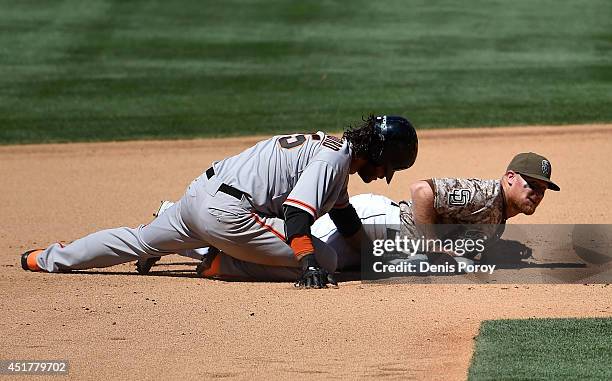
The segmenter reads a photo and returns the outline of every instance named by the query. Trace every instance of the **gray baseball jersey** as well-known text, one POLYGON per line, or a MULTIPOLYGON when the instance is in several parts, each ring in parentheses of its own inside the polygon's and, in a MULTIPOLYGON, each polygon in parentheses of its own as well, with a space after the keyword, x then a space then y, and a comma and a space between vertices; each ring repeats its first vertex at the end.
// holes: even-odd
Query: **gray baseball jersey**
MULTIPOLYGON (((293 251, 285 241, 285 229, 283 217, 283 204, 291 205, 309 212, 315 219, 333 208, 348 206, 347 184, 352 154, 348 143, 318 131, 316 134, 298 134, 274 137, 261 142, 237 155, 218 162, 193 181, 181 199, 151 223, 134 228, 125 227, 101 231, 75 241, 66 247, 56 244, 50 246, 37 256, 37 264, 43 270, 53 272, 71 269, 84 269, 107 266, 172 253, 180 253, 191 249, 214 246, 238 260, 269 266, 298 267, 293 251)), ((315 237, 313 241, 318 262, 330 272, 335 271, 337 260, 334 250, 315 237)))
POLYGON ((244 192, 254 209, 263 215, 279 217, 283 217, 283 205, 290 205, 301 209, 312 215, 315 220, 326 213, 334 207, 347 207, 349 198, 347 190, 349 169, 351 161, 351 150, 347 142, 319 131, 315 134, 299 134, 287 136, 276 136, 271 139, 261 142, 240 154, 215 163, 213 166, 217 175, 214 181, 227 184, 244 192))

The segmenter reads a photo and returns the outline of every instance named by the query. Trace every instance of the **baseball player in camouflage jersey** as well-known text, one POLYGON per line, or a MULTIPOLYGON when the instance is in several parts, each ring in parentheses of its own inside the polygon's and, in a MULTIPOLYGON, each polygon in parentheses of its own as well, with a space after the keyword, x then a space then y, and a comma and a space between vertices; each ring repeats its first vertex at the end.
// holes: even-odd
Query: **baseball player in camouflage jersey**
POLYGON ((239 260, 260 265, 301 268, 300 286, 322 288, 331 280, 327 273, 335 272, 337 257, 333 249, 311 235, 310 227, 315 220, 328 212, 341 234, 354 244, 360 242, 363 229, 354 208, 350 205, 347 189, 349 174, 357 173, 366 184, 378 178, 386 178, 388 184, 396 171, 408 168, 416 161, 418 146, 416 132, 408 120, 398 116, 371 116, 358 128, 348 128, 341 140, 322 132, 276 136, 261 142, 237 155, 216 162, 190 184, 182 198, 164 213, 150 223, 134 229, 125 227, 100 231, 77 240, 66 246, 54 244, 45 249, 32 250, 22 254, 21 263, 25 270, 54 272, 102 267, 198 248, 212 246, 239 260))
MULTIPOLYGON (((559 187, 550 180, 552 168, 550 162, 544 157, 531 152, 515 155, 501 179, 493 180, 445 178, 434 178, 417 182, 410 187, 412 200, 396 203, 384 196, 368 194, 351 197, 350 201, 361 220, 367 236, 370 241, 389 238, 398 229, 401 236, 420 237, 422 233, 421 225, 443 224, 447 225, 478 225, 489 238, 488 244, 492 244, 501 234, 506 220, 521 213, 528 215, 533 214, 543 198, 546 188, 559 192, 559 187)), ((206 264, 203 269, 203 275, 223 279, 288 280, 295 276, 295 269, 264 266, 243 262, 222 253, 216 253, 207 257, 205 252, 197 250, 189 254, 195 258, 202 254, 206 264)), ((338 270, 360 265, 360 250, 349 244, 337 230, 331 219, 326 216, 316 221, 312 228, 313 235, 329 245, 338 253, 338 270)), ((470 256, 466 260, 480 260, 480 256, 470 256)), ((422 255, 414 260, 427 260, 422 255)), ((464 260, 463 256, 454 258, 464 260)))
MULTIPOLYGON (((435 225, 470 225, 477 224, 482 236, 488 237, 488 244, 491 244, 502 235, 506 220, 521 213, 528 215, 532 215, 542 200, 547 189, 559 191, 559 187, 551 181, 552 166, 546 158, 533 152, 517 154, 511 161, 500 180, 456 179, 433 179, 417 182, 411 186, 412 203, 401 204, 402 235, 418 236, 419 232, 428 236, 436 236, 435 225), (428 229, 418 229, 426 226, 435 227, 428 229)), ((471 259, 480 260, 480 253, 466 256, 471 259)))

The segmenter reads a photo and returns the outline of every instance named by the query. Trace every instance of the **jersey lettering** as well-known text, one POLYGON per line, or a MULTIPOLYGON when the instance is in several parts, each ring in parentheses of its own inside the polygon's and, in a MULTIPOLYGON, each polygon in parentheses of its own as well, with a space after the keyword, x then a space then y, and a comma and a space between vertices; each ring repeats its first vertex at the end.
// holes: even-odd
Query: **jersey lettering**
POLYGON ((339 151, 343 144, 341 140, 336 137, 328 135, 329 136, 326 136, 322 143, 322 145, 334 151, 339 151))

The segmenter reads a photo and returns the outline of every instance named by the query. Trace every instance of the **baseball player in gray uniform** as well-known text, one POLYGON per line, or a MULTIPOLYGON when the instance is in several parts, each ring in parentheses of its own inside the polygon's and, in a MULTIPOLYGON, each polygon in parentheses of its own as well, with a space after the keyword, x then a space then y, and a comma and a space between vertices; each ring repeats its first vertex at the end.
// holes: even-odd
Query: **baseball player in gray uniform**
MULTIPOLYGON (((552 169, 550 162, 543 156, 531 152, 515 155, 501 179, 487 180, 478 179, 434 178, 417 182, 410 187, 412 200, 395 202, 383 196, 368 194, 351 197, 350 201, 362 222, 368 240, 387 239, 399 229, 400 236, 420 237, 422 232, 419 226, 437 224, 470 225, 477 224, 489 238, 488 246, 500 237, 506 220, 521 213, 528 215, 533 214, 540 203, 547 189, 559 191, 559 187, 550 180, 552 169)), ((205 259, 200 269, 203 276, 223 279, 268 280, 290 280, 296 276, 296 269, 262 266, 238 260, 223 253, 195 250, 188 254, 192 257, 205 259)), ((312 228, 312 234, 333 248, 338 254, 338 269, 352 268, 360 264, 361 252, 345 239, 327 215, 316 221, 312 228)), ((482 253, 471 253, 464 256, 455 256, 455 260, 480 261, 482 253)), ((415 261, 428 260, 421 255, 415 261)))
POLYGON ((354 208, 350 205, 347 188, 349 174, 358 173, 365 183, 384 177, 389 184, 395 171, 409 168, 416 160, 418 143, 415 129, 407 119, 397 116, 369 116, 360 127, 346 129, 342 140, 319 131, 315 133, 274 136, 232 157, 216 162, 192 182, 181 199, 151 223, 134 228, 124 227, 100 231, 77 240, 66 246, 56 243, 44 249, 31 250, 21 255, 21 263, 25 270, 54 272, 102 267, 198 248, 212 246, 239 260, 260 265, 301 268, 300 286, 322 288, 332 280, 328 275, 336 269, 337 258, 333 249, 312 235, 309 228, 316 219, 329 212, 340 233, 351 242, 360 242, 363 229, 354 208))

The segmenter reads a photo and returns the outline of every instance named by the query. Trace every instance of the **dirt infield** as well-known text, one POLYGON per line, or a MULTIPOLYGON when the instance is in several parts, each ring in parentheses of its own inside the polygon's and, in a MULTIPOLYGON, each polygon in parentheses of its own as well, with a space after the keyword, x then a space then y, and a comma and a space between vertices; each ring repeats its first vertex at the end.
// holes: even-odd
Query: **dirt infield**
MULTIPOLYGON (((438 285, 342 283, 339 289, 300 291, 285 283, 231 283, 193 278, 193 265, 176 256, 167 257, 150 277, 137 276, 131 264, 86 274, 30 274, 20 270, 18 253, 60 240, 68 242, 96 230, 118 226, 134 226, 149 221, 160 199, 178 199, 188 184, 215 160, 236 153, 260 139, 256 138, 215 140, 14 146, 0 147, 2 229, 0 233, 0 311, 0 359, 70 359, 70 379, 131 378, 259 377, 285 378, 302 376, 350 378, 375 376, 392 378, 465 379, 480 321, 485 319, 540 317, 611 317, 612 286, 598 285, 438 285)), ((414 168, 396 175, 390 188, 380 181, 367 187, 356 178, 350 184, 351 195, 373 191, 397 199, 407 197, 407 185, 415 180, 436 176, 498 178, 515 153, 532 150, 548 157, 553 165, 553 178, 563 191, 548 192, 535 216, 512 218, 511 223, 612 223, 609 213, 612 203, 607 191, 612 187, 609 164, 612 154, 612 125, 503 128, 420 132, 420 155, 414 168)))

